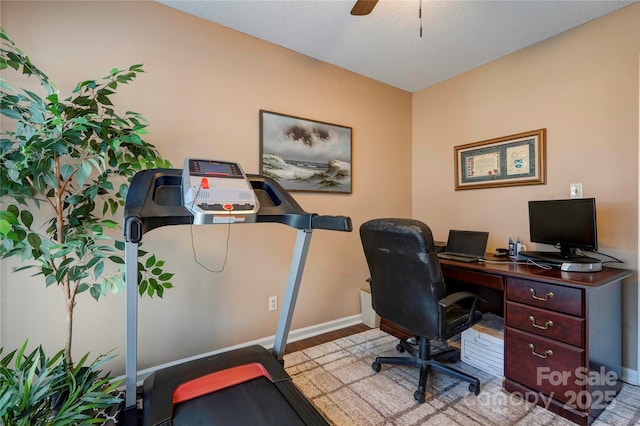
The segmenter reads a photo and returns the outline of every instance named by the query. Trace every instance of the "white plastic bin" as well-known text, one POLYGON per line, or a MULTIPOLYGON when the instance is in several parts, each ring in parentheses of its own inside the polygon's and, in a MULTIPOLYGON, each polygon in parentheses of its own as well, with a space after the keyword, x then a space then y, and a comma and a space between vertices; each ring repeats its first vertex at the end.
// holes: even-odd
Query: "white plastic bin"
POLYGON ((371 293, 369 288, 361 288, 360 292, 361 308, 361 314, 362 322, 366 325, 372 328, 378 328, 380 323, 380 318, 375 312, 372 307, 371 298, 371 293))
POLYGON ((466 363, 498 377, 502 377, 504 373, 504 321, 501 317, 491 314, 484 314, 482 321, 461 333, 462 346, 461 355, 461 360, 466 363))

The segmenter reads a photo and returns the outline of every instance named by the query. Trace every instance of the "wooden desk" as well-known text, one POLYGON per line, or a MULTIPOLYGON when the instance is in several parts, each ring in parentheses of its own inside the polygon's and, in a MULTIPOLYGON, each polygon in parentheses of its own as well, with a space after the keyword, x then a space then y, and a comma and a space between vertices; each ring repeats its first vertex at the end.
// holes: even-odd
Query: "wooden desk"
MULTIPOLYGON (((628 270, 608 268, 596 273, 563 272, 557 269, 545 270, 535 266, 506 261, 498 263, 465 263, 441 259, 441 268, 450 291, 469 289, 495 301, 484 309, 499 314, 505 318, 504 378, 503 385, 505 390, 546 408, 580 425, 588 425, 598 416, 621 389, 621 281, 634 273, 628 270)), ((380 329, 403 339, 411 334, 382 318, 380 329)))

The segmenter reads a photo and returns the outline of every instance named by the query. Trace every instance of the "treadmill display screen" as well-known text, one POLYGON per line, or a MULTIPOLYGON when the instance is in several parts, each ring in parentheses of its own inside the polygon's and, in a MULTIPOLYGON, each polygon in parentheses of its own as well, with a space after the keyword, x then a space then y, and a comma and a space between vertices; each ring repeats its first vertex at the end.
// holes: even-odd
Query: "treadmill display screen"
POLYGON ((189 168, 192 175, 201 176, 207 176, 221 178, 243 178, 242 172, 241 172, 239 167, 236 163, 204 160, 189 160, 189 168))

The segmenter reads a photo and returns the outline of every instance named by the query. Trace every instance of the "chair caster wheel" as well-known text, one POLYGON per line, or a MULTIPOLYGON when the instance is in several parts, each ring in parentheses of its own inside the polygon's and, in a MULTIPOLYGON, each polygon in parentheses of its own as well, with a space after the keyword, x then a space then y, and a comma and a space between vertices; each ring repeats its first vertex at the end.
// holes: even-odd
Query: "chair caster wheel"
POLYGON ((419 403, 423 403, 425 400, 425 393, 419 392, 421 391, 416 391, 414 394, 414 399, 419 403))
POLYGON ((401 353, 403 353, 405 350, 403 346, 399 343, 396 346, 396 350, 401 353))
POLYGON ((478 395, 480 392, 480 386, 475 384, 470 384, 468 390, 475 395, 478 395))
POLYGON ((380 372, 381 368, 381 364, 377 362, 373 362, 371 366, 374 371, 376 372, 380 372))

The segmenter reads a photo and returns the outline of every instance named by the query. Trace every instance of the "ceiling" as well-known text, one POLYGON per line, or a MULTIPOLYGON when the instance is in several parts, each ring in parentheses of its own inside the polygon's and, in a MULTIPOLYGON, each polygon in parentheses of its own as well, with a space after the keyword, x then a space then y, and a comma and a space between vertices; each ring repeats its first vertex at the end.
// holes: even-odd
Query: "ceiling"
POLYGON ((380 0, 370 14, 365 16, 353 16, 349 13, 356 0, 156 0, 168 6, 284 47, 410 92, 417 91, 551 37, 635 2, 615 0, 578 1, 570 0, 516 0, 500 1, 478 0, 380 0), (419 17, 420 5, 422 9, 422 21, 419 17))

